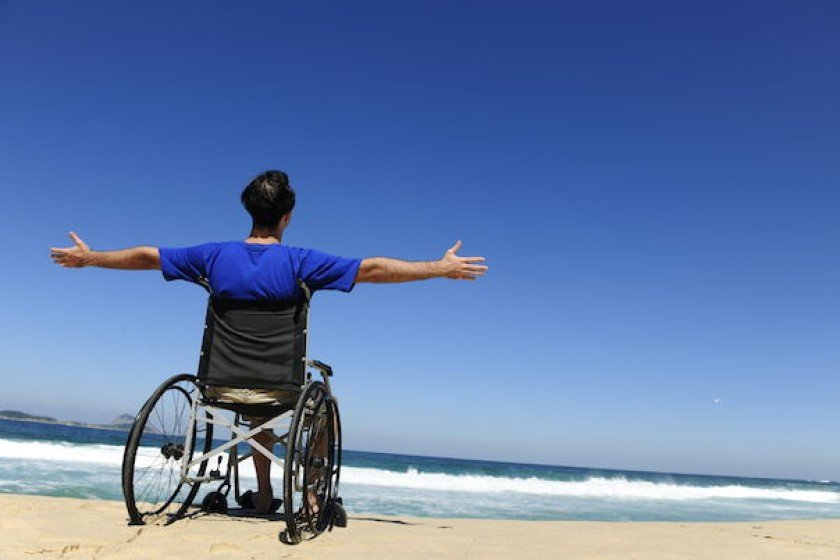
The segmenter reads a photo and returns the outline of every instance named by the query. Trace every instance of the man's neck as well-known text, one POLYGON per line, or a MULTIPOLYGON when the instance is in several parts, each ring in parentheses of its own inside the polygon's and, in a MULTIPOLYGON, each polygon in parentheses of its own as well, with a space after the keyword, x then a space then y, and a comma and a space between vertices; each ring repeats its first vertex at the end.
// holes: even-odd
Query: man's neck
POLYGON ((260 244, 277 244, 281 242, 282 236, 282 232, 279 228, 275 230, 271 230, 259 228, 253 228, 248 238, 245 239, 245 243, 260 244))

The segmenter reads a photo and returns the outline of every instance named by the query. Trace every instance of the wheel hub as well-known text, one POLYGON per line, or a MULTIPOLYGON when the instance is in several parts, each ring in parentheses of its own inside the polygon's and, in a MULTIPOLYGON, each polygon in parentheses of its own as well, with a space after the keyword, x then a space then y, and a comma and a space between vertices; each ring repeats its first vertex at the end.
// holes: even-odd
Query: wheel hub
POLYGON ((176 460, 180 460, 184 453, 184 446, 180 444, 176 444, 172 442, 168 442, 161 447, 161 453, 167 460, 173 458, 176 460))

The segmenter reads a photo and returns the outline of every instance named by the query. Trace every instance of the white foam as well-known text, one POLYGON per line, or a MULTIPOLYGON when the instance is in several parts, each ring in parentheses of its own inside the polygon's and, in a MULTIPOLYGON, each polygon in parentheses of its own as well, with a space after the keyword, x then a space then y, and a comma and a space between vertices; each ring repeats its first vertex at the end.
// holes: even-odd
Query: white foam
POLYGON ((424 473, 411 469, 406 472, 397 472, 366 468, 342 468, 342 482, 375 486, 385 486, 444 491, 454 491, 480 493, 513 493, 590 498, 603 498, 633 500, 699 500, 703 499, 766 500, 781 500, 820 503, 840 503, 840 493, 820 490, 800 490, 780 488, 760 488, 740 485, 700 486, 633 480, 622 477, 592 477, 578 481, 560 481, 535 478, 524 478, 424 473))
MULTIPOLYGON (((577 481, 561 481, 536 478, 501 477, 418 472, 415 468, 400 472, 371 468, 345 467, 341 471, 342 484, 400 488, 430 491, 463 492, 484 494, 510 493, 548 496, 629 500, 679 501, 696 500, 776 500, 831 504, 840 503, 840 493, 826 490, 805 490, 780 487, 766 488, 738 485, 699 486, 638 480, 629 480, 623 477, 593 477, 577 481)), ((0 458, 27 460, 83 463, 119 468, 122 462, 123 446, 33 441, 20 441, 0 439, 0 458)), ((242 465, 244 478, 253 478, 252 465, 248 462, 242 465)), ((149 448, 142 453, 149 462, 158 455, 156 448, 149 448)))
POLYGON ((0 439, 0 458, 28 459, 43 461, 55 461, 85 463, 120 466, 122 462, 123 447, 118 446, 94 444, 76 444, 67 442, 21 441, 0 439))
MULTIPOLYGON (((27 460, 36 460, 42 463, 47 462, 74 463, 96 465, 121 468, 123 458, 124 446, 97 444, 79 444, 67 442, 21 441, 0 439, 0 458, 27 460)), ((153 463, 159 456, 159 449, 151 447, 144 447, 139 449, 137 465, 141 467, 153 463)))

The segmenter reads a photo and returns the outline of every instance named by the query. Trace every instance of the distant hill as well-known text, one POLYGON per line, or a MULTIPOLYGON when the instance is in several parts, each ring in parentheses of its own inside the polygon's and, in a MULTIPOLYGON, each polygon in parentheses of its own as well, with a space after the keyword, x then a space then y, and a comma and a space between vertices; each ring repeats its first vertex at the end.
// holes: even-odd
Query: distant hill
POLYGON ((0 419, 14 420, 30 422, 37 422, 98 429, 105 429, 125 431, 130 430, 134 422, 134 416, 127 414, 123 414, 114 419, 110 424, 95 424, 73 421, 58 420, 54 418, 50 417, 35 415, 13 410, 0 410, 0 419))
POLYGON ((35 421, 46 422, 57 422, 56 418, 41 416, 31 415, 23 412, 11 410, 0 410, 0 418, 35 421))
POLYGON ((119 428, 130 429, 134 422, 135 418, 134 416, 127 414, 122 414, 110 422, 107 426, 111 426, 119 428))

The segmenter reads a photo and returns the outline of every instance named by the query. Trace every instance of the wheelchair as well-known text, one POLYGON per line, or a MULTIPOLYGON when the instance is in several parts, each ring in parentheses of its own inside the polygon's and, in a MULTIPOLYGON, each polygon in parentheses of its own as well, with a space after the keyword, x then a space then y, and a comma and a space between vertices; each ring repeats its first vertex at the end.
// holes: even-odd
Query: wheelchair
POLYGON ((208 512, 227 513, 229 493, 240 506, 245 499, 240 484, 240 465, 257 452, 283 470, 281 513, 286 525, 279 540, 293 545, 316 537, 335 526, 346 526, 346 516, 338 493, 342 448, 339 409, 330 387, 331 367, 306 355, 309 320, 310 290, 300 282, 301 299, 295 302, 225 300, 209 295, 198 373, 173 375, 155 390, 138 413, 128 436, 122 464, 123 493, 131 524, 171 523, 187 515, 201 485, 219 486, 204 496, 201 508, 208 512), (219 398, 217 388, 279 391, 297 398, 246 405, 219 398), (257 433, 270 429, 275 433, 275 442, 285 449, 282 458, 252 439, 257 433))

